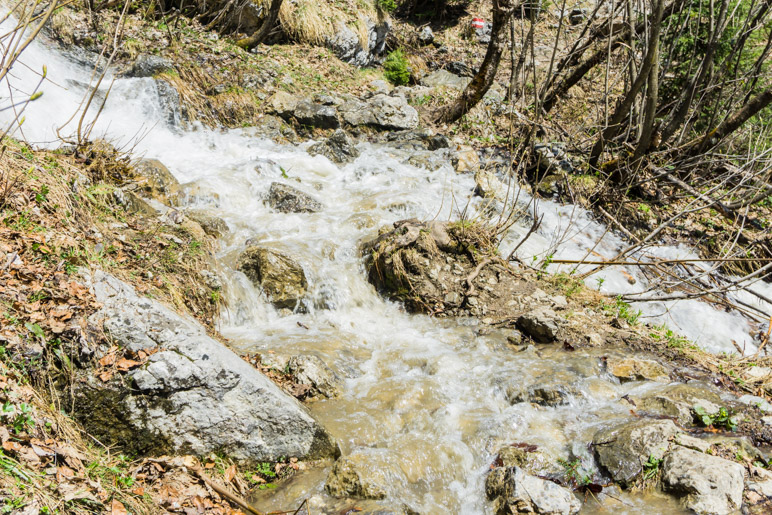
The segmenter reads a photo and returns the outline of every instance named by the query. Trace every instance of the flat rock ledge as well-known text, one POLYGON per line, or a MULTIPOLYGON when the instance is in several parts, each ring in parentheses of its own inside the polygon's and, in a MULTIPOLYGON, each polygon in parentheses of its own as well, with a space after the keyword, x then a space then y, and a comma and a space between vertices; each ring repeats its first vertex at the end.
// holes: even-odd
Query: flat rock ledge
POLYGON ((124 375, 105 383, 87 372, 77 383, 74 395, 76 414, 90 432, 106 445, 115 445, 144 454, 187 453, 201 455, 212 452, 222 453, 243 463, 274 461, 282 457, 313 459, 340 456, 339 448, 327 431, 314 419, 300 403, 282 391, 264 375, 216 340, 210 337, 198 322, 180 315, 154 300, 138 296, 132 286, 98 270, 90 279, 90 288, 103 307, 89 319, 90 330, 101 331, 120 348, 132 352, 155 350, 146 363, 124 375))

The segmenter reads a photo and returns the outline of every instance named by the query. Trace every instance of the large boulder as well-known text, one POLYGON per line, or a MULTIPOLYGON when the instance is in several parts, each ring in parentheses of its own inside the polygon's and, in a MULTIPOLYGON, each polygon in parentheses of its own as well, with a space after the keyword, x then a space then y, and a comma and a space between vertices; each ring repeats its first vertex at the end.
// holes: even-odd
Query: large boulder
POLYGON ((346 122, 354 126, 368 126, 380 129, 396 130, 415 129, 419 122, 418 112, 401 96, 391 96, 384 94, 376 94, 366 101, 354 100, 349 101, 340 106, 339 111, 346 122))
POLYGON ((303 268, 291 258, 282 252, 272 249, 253 245, 246 248, 238 259, 237 269, 242 272, 257 286, 261 287, 266 296, 275 307, 293 309, 297 307, 307 291, 308 284, 303 268))
POLYGON ((744 487, 744 467, 740 464, 682 447, 677 447, 665 457, 662 467, 662 482, 665 489, 675 494, 684 496, 686 507, 698 514, 722 515, 736 512, 741 507, 744 487))
POLYGON ((129 450, 159 454, 173 452, 203 454, 217 451, 244 463, 272 461, 285 457, 312 459, 339 455, 338 447, 326 430, 294 399, 283 392, 266 377, 222 344, 207 335, 206 329, 196 321, 180 315, 155 300, 138 296, 133 287, 103 272, 95 271, 90 281, 91 290, 102 307, 88 320, 92 329, 106 336, 124 352, 149 356, 144 363, 131 370, 122 378, 105 383, 88 373, 76 383, 74 395, 76 413, 89 431, 106 445, 119 445, 129 450))
POLYGON ((555 483, 529 474, 519 467, 515 467, 495 469, 492 473, 502 476, 500 481, 486 481, 488 498, 494 501, 494 510, 496 514, 501 515, 520 513, 528 513, 558 515, 571 515, 579 512, 581 508, 581 503, 571 491, 555 483))
POLYGON ((344 130, 338 129, 326 140, 315 144, 308 148, 308 153, 312 155, 323 155, 335 163, 341 164, 354 161, 360 154, 344 130))
POLYGON ((311 213, 321 211, 323 207, 321 203, 309 195, 296 188, 282 183, 275 182, 270 185, 267 201, 269 206, 278 211, 286 213, 311 213))
POLYGON ((671 447, 673 439, 681 432, 671 420, 648 420, 644 419, 626 423, 598 431, 593 438, 593 446, 600 465, 607 470, 609 474, 614 480, 623 484, 628 484, 632 481, 642 472, 643 464, 648 462, 650 458, 662 459, 671 447))

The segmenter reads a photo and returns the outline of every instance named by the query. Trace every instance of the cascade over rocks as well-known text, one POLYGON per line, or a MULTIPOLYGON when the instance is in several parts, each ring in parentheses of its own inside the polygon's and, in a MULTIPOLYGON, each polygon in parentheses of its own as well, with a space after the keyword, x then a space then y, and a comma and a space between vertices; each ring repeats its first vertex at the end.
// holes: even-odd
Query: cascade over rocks
POLYGON ((277 460, 282 457, 313 459, 339 455, 338 446, 323 427, 294 399, 283 392, 265 376, 222 344, 207 335, 205 329, 197 322, 182 316, 154 300, 138 296, 134 288, 103 272, 95 271, 89 285, 102 308, 88 319, 92 330, 105 332, 121 349, 135 353, 142 351, 151 354, 147 363, 125 375, 126 382, 114 378, 107 386, 89 372, 76 382, 74 392, 75 412, 90 432, 107 445, 121 445, 131 451, 155 454, 175 452, 203 455, 212 452, 220 452, 241 462, 252 463, 277 460))
POLYGON ((256 286, 261 287, 266 296, 275 307, 280 308, 295 309, 306 294, 308 285, 303 268, 291 258, 282 252, 272 249, 253 245, 246 248, 238 259, 236 269, 244 273, 256 286))
POLYGON ((275 182, 270 185, 267 201, 269 206, 278 211, 286 213, 311 213, 321 211, 323 207, 321 203, 309 195, 294 187, 281 183, 275 182))

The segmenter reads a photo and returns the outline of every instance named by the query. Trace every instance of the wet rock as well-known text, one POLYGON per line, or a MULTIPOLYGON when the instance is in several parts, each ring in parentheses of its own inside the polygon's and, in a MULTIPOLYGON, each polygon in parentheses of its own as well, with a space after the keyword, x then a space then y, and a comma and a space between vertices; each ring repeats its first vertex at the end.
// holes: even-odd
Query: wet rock
POLYGON ((124 74, 128 77, 142 78, 147 77, 152 77, 158 74, 169 71, 174 70, 174 65, 172 61, 164 57, 148 54, 141 54, 136 60, 130 69, 124 74))
POLYGON ((462 91, 466 88, 471 81, 471 77, 462 77, 452 73, 444 69, 439 69, 429 74, 421 79, 421 85, 433 88, 448 88, 453 90, 462 91))
POLYGON ((662 484, 667 491, 683 496, 686 507, 698 514, 726 514, 735 512, 742 505, 744 468, 740 464, 681 447, 677 447, 665 457, 662 467, 662 484))
POLYGON ((391 23, 387 16, 377 23, 369 18, 365 20, 366 29, 368 34, 367 47, 363 49, 358 33, 344 25, 339 26, 338 32, 327 40, 328 45, 341 61, 359 67, 369 66, 376 62, 383 53, 386 45, 386 39, 391 29, 391 23))
POLYGON ((218 452, 242 462, 253 463, 276 460, 283 456, 313 459, 339 455, 337 445, 322 426, 295 400, 280 390, 275 384, 222 344, 207 335, 206 329, 196 321, 179 315, 157 301, 136 294, 134 288, 103 272, 95 271, 89 285, 102 308, 89 318, 90 327, 97 331, 103 331, 122 349, 133 352, 156 349, 145 364, 127 373, 123 381, 117 379, 105 384, 90 371, 79 381, 75 397, 76 413, 91 433, 107 445, 120 445, 131 452, 204 454, 218 452))
POLYGON ((312 155, 322 155, 334 162, 340 164, 352 162, 360 155, 359 152, 349 138, 345 131, 338 129, 327 140, 314 144, 308 148, 308 153, 312 155))
POLYGON ((742 395, 738 400, 740 403, 751 406, 755 406, 759 408, 762 412, 768 413, 772 413, 772 405, 765 399, 761 397, 752 395, 742 395))
POLYGON ((294 309, 298 306, 302 298, 306 295, 308 286, 305 274, 301 266, 288 256, 276 250, 255 246, 250 246, 238 257, 237 269, 242 272, 257 286, 261 287, 267 297, 275 307, 280 308, 294 309))
POLYGON ((218 290, 222 289, 223 284, 219 276, 211 271, 205 269, 200 271, 200 274, 203 279, 205 284, 212 290, 218 290))
POLYGON ((311 213, 321 211, 323 207, 321 203, 309 195, 291 186, 281 183, 273 182, 269 189, 267 202, 269 206, 278 211, 286 213, 311 213))
POLYGON ((441 151, 439 152, 416 152, 403 163, 419 168, 421 168, 432 171, 436 171, 446 164, 449 160, 447 154, 441 151))
POLYGON ((631 398, 639 411, 648 412, 673 417, 681 424, 690 424, 693 419, 693 409, 696 403, 700 403, 706 408, 709 414, 716 412, 721 404, 721 398, 706 386, 700 386, 698 382, 688 384, 674 384, 658 390, 639 396, 632 396, 631 398))
POLYGON ((187 210, 184 214, 199 224, 207 235, 218 238, 229 232, 228 224, 221 218, 210 214, 206 211, 202 210, 187 210))
POLYGON ((455 168, 457 173, 476 173, 480 168, 480 161, 478 153, 474 148, 466 146, 462 146, 457 149, 456 153, 455 168))
POLYGON ((551 343, 557 339, 558 327, 557 321, 558 317, 556 313, 551 309, 542 307, 520 316, 517 321, 518 328, 535 341, 539 343, 551 343))
POLYGON ((494 512, 498 514, 530 513, 543 514, 566 515, 578 513, 581 508, 581 504, 571 491, 550 481, 545 480, 529 474, 519 467, 497 468, 491 473, 501 477, 498 481, 489 479, 486 483, 486 492, 489 498, 494 501, 494 512))
POLYGON ((179 127, 181 123, 181 113, 179 92, 168 81, 161 79, 156 79, 155 83, 161 109, 167 113, 167 124, 173 127, 179 127))
POLYGON ((656 361, 636 358, 623 358, 609 357, 606 362, 607 371, 614 376, 623 381, 649 380, 658 381, 670 379, 667 371, 661 364, 656 361))
POLYGON ((567 404, 570 397, 576 394, 576 390, 569 385, 561 384, 556 384, 552 385, 537 385, 524 390, 513 389, 512 391, 507 392, 507 399, 513 404, 520 402, 528 402, 545 406, 555 406, 567 404))
POLYGON ((335 397, 340 394, 341 381, 331 369, 318 357, 314 355, 302 355, 290 357, 287 366, 288 370, 295 378, 298 383, 310 386, 312 396, 321 395, 330 398, 335 397))
POLYGON ((423 45, 428 45, 434 42, 434 34, 430 26, 427 25, 422 28, 417 37, 419 42, 423 45))
POLYGON ((328 106, 316 103, 306 100, 300 100, 297 104, 293 112, 293 116, 300 125, 328 129, 340 127, 340 123, 336 109, 332 106, 328 106))
POLYGON ((139 176, 137 180, 140 186, 140 192, 144 195, 157 200, 167 205, 173 205, 177 203, 181 188, 180 184, 171 172, 158 159, 141 159, 135 166, 136 172, 139 176))
POLYGON ((290 116, 293 115, 296 108, 300 100, 295 96, 283 91, 278 91, 267 99, 268 110, 285 119, 289 119, 290 116))
POLYGON ((386 497, 389 486, 393 484, 393 478, 388 477, 396 471, 382 463, 373 462, 371 455, 361 452, 355 452, 348 456, 339 458, 335 463, 326 480, 325 490, 331 497, 348 497, 356 499, 382 499, 386 497))
POLYGON ((339 111, 346 122, 354 126, 368 126, 379 129, 396 130, 413 129, 417 127, 419 120, 417 111, 407 103, 406 99, 400 96, 391 96, 383 94, 376 94, 365 102, 357 100, 351 100, 340 106, 339 111))
POLYGON ((671 447, 673 439, 681 432, 671 420, 637 420, 598 431, 593 438, 593 447, 600 465, 605 468, 614 480, 623 484, 628 484, 642 472, 642 464, 648 462, 649 458, 662 459, 671 447))
POLYGON ((506 200, 507 186, 498 179, 492 171, 484 169, 479 169, 475 174, 475 188, 474 193, 479 196, 486 198, 497 199, 502 201, 506 200))

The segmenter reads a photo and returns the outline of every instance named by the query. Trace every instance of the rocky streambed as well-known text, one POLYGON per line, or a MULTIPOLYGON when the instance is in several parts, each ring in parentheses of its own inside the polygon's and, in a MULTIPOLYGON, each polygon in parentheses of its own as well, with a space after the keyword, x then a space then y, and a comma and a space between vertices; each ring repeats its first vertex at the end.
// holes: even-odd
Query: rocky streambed
MULTIPOLYGON (((206 278, 227 302, 217 327, 221 338, 111 276, 95 270, 84 282, 102 305, 90 324, 140 361, 111 382, 85 377, 73 395, 82 419, 99 411, 88 429, 114 443, 144 453, 225 453, 247 466, 288 458, 327 460, 270 491, 255 491, 253 502, 262 510, 285 509, 308 499, 312 512, 335 513, 356 507, 371 513, 591 513, 603 507, 622 513, 695 511, 706 514, 769 509, 772 485, 765 448, 772 440, 766 401, 716 388, 716 375, 693 359, 669 360, 657 348, 690 344, 637 323, 634 311, 583 286, 574 279, 510 264, 496 251, 497 239, 482 222, 491 212, 490 200, 473 194, 495 181, 483 180, 477 156, 426 130, 381 133, 373 143, 357 142, 344 130, 294 147, 266 139, 266 129, 280 139, 284 123, 391 129, 414 126, 412 109, 400 93, 376 92, 369 99, 304 101, 277 94, 271 101, 278 116, 257 129, 221 132, 162 125, 135 144, 134 152, 160 161, 140 164, 140 178, 116 191, 114 199, 128 211, 141 212, 165 227, 186 226, 201 238, 216 238, 219 246, 206 271, 206 278), (307 401, 303 406, 240 356, 262 356, 259 365, 295 382, 287 390, 307 401), (409 125, 386 122, 388 115, 409 125)), ((165 111, 154 79, 119 78, 96 128, 111 138, 131 138, 165 111)), ((49 64, 49 73, 85 77, 87 71, 38 46, 30 53, 49 64)), ((62 105, 77 105, 77 95, 61 91, 44 96, 33 108, 66 115, 62 105)), ((26 129, 45 140, 50 119, 26 129)), ((753 381, 762 385, 772 370, 758 365, 753 381)), ((526 233, 528 227, 514 227, 510 239, 526 233)), ((564 244, 584 251, 577 236, 564 244)), ((110 349, 91 349, 97 361, 110 349)))

